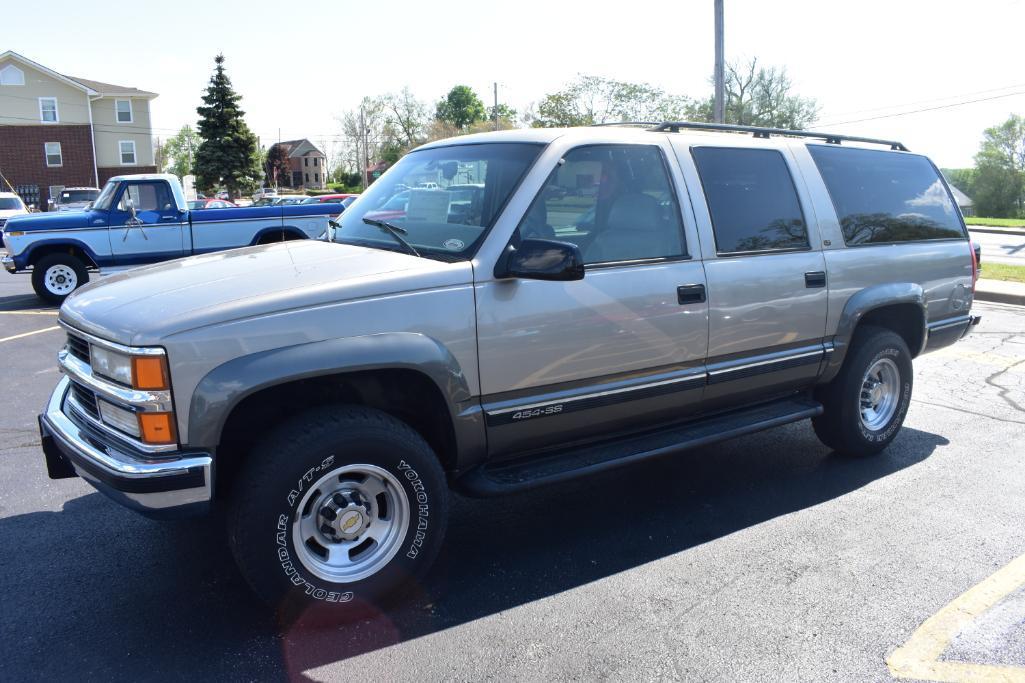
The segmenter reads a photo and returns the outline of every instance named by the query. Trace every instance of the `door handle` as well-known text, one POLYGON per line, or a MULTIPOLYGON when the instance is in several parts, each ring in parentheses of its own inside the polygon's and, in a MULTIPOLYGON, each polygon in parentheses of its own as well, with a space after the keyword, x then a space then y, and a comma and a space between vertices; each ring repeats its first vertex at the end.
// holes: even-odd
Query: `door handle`
POLYGON ((805 282, 807 288, 822 288, 826 286, 826 275, 824 271, 805 272, 805 282))
POLYGON ((163 216, 159 219, 162 221, 174 221, 178 220, 178 217, 171 215, 166 215, 168 216, 163 216))
POLYGON ((701 303, 705 302, 706 298, 705 288, 704 284, 679 285, 677 289, 678 303, 682 305, 688 304, 701 303))

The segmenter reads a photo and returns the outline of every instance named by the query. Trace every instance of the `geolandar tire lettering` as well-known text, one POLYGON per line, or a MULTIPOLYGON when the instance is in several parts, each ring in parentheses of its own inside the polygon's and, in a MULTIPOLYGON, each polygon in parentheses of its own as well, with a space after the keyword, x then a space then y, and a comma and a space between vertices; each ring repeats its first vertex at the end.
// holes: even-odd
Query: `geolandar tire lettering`
POLYGON ((831 383, 817 390, 816 397, 823 403, 824 413, 812 420, 815 432, 822 442, 842 455, 865 456, 881 452, 899 433, 909 408, 913 386, 913 371, 910 353, 903 338, 891 330, 872 326, 860 327, 841 371, 831 383))
POLYGON ((346 613, 361 614, 368 608, 377 608, 426 573, 442 544, 446 524, 448 493, 444 472, 431 448, 417 432, 395 418, 376 410, 345 405, 319 408, 282 424, 250 455, 235 484, 228 514, 229 538, 241 571, 255 591, 271 605, 288 610, 301 609, 314 603, 332 605, 346 613))

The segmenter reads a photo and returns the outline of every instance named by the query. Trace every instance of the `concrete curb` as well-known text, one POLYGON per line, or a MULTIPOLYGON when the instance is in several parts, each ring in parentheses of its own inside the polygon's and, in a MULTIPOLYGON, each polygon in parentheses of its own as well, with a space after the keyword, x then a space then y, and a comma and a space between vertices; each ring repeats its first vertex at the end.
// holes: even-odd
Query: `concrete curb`
POLYGON ((1025 284, 992 280, 980 279, 976 285, 975 296, 976 300, 1015 305, 1025 306, 1025 284))
POLYGON ((994 226, 977 226, 969 225, 967 226, 969 233, 973 232, 1018 236, 1025 237, 1025 228, 1005 228, 994 226))

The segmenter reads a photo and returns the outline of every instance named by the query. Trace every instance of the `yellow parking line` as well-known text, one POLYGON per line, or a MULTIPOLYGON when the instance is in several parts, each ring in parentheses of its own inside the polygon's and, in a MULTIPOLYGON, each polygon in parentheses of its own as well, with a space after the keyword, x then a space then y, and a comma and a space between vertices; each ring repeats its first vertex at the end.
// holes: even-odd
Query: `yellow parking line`
POLYGON ((61 329, 58 325, 50 327, 2 338, 0 338, 0 343, 14 340, 37 334, 61 329))
POLYGON ((955 683, 975 681, 1025 682, 1025 668, 953 661, 939 661, 955 636, 986 611, 1025 584, 1025 556, 1021 556, 963 594, 927 620, 914 632, 908 642, 894 651, 886 661, 892 675, 899 678, 922 679, 955 683))

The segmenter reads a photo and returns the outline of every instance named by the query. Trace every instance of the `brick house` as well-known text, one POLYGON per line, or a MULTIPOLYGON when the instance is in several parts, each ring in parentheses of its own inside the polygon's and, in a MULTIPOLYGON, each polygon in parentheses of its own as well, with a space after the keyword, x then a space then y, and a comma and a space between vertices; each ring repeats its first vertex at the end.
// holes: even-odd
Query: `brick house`
POLYGON ((149 102, 158 94, 129 87, 64 75, 11 51, 0 53, 0 185, 8 191, 13 187, 27 203, 45 209, 50 196, 64 187, 81 186, 101 187, 112 175, 155 172, 149 102))
POLYGON ((326 174, 326 155, 317 148, 307 139, 301 139, 276 143, 268 150, 268 154, 279 146, 286 150, 290 171, 290 177, 276 179, 279 185, 294 188, 323 189, 327 181, 326 174))

